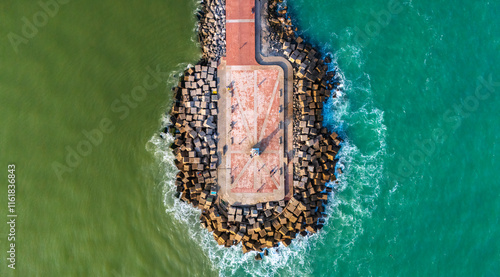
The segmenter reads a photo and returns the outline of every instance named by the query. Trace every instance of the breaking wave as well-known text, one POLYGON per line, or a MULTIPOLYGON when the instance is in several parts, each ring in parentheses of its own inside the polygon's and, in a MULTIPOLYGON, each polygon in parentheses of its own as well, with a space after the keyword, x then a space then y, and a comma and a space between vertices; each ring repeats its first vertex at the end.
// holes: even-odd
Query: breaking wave
MULTIPOLYGON (((323 124, 331 130, 339 133, 344 140, 341 150, 336 157, 340 160, 337 166, 345 173, 338 176, 338 182, 334 186, 334 192, 326 209, 328 216, 323 229, 314 235, 305 237, 298 236, 289 247, 280 246, 269 251, 269 255, 261 261, 254 260, 255 252, 243 254, 240 245, 227 248, 218 245, 211 234, 199 224, 200 211, 176 198, 175 180, 177 172, 174 162, 174 156, 170 148, 173 138, 170 134, 155 135, 150 139, 147 148, 157 158, 163 177, 161 183, 164 204, 166 213, 172 216, 187 232, 193 241, 199 244, 211 262, 212 268, 219 272, 220 276, 246 275, 251 276, 310 276, 315 275, 313 263, 324 262, 330 273, 339 272, 339 262, 346 258, 355 244, 357 239, 364 231, 363 225, 366 219, 370 218, 376 207, 376 200, 380 193, 380 185, 383 168, 383 158, 386 153, 386 128, 383 121, 384 113, 374 106, 369 74, 361 73, 357 76, 346 78, 341 70, 337 70, 336 74, 342 85, 341 91, 337 93, 338 97, 328 99, 323 110, 324 120, 323 124)), ((355 60, 361 59, 359 48, 337 50, 330 67, 336 67, 337 59, 344 59, 344 54, 355 60)), ((163 115, 161 122, 162 127, 169 125, 169 116, 163 115)))

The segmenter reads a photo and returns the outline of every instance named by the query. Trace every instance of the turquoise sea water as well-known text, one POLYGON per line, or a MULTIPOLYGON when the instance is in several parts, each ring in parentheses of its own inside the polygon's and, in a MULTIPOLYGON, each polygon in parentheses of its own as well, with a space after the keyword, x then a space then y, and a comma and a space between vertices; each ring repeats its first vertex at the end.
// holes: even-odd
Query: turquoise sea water
MULTIPOLYGON (((290 248, 283 248, 261 262, 255 262, 251 255, 242 257, 240 251, 219 249, 204 232, 194 228, 189 229, 194 239, 201 244, 221 275, 286 276, 500 276, 500 228, 498 224, 500 185, 497 177, 500 129, 499 107, 500 71, 498 51, 500 47, 500 20, 495 16, 500 9, 500 3, 462 1, 454 3, 386 1, 320 1, 288 0, 288 5, 302 35, 326 52, 332 53, 343 77, 345 89, 341 98, 330 100, 324 112, 326 124, 346 137, 345 145, 339 156, 345 173, 341 178, 341 186, 330 205, 328 223, 319 235, 295 241, 290 248)), ((176 206, 174 214, 183 215, 188 208, 176 206)), ((179 220, 188 226, 196 220, 179 220)))
MULTIPOLYGON (((22 32, 22 17, 30 18, 42 8, 32 1, 9 1, 0 4, 0 98, 0 161, 5 170, 0 175, 5 185, 7 164, 15 162, 17 170, 17 269, 13 271, 6 267, 8 228, 0 224, 0 276, 397 276, 500 276, 500 183, 499 179, 500 103, 500 3, 492 1, 389 1, 287 0, 289 8, 304 37, 333 55, 343 77, 345 90, 340 98, 329 101, 324 112, 326 124, 347 138, 339 157, 344 170, 339 191, 329 205, 327 225, 318 235, 297 240, 289 247, 271 251, 271 255, 258 263, 251 255, 243 256, 240 250, 219 248, 209 233, 199 227, 197 211, 174 199, 172 183, 175 173, 168 144, 156 136, 171 97, 169 90, 181 68, 199 59, 195 31, 195 1, 130 1, 125 4, 107 0, 66 3, 16 54, 6 35, 22 32), (109 119, 115 128, 70 171, 58 178, 53 162, 65 164, 69 148, 74 149, 87 138, 82 131, 96 129, 103 119, 109 119), (125 114, 122 95, 129 95, 157 65, 171 75, 125 114)), ((6 220, 6 185, 0 192, 0 215, 6 220)))

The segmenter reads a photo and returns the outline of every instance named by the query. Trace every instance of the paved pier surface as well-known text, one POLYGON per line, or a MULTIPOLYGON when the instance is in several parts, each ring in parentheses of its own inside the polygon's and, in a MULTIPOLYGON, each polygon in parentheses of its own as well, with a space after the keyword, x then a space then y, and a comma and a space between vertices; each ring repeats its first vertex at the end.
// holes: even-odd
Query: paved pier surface
POLYGON ((226 0, 226 59, 227 65, 259 65, 255 58, 255 4, 254 0, 226 0))
POLYGON ((285 124, 290 121, 287 111, 289 97, 285 97, 285 74, 282 67, 275 65, 259 65, 256 59, 256 38, 255 19, 256 9, 254 0, 226 0, 226 25, 227 57, 223 58, 218 71, 220 98, 219 102, 218 131, 221 137, 218 145, 221 156, 221 162, 218 168, 218 176, 221 198, 232 205, 250 205, 262 202, 283 200, 286 193, 290 191, 292 176, 289 169, 292 163, 287 154, 291 148, 292 135, 285 124), (259 155, 251 155, 252 148, 257 148, 261 151, 259 155))

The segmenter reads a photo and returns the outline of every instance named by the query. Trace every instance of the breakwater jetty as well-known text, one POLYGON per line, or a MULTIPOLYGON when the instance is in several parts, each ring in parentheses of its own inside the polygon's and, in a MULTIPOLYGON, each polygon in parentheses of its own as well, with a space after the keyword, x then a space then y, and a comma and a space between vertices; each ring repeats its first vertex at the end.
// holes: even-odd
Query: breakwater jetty
MULTIPOLYGON (((342 142, 338 135, 327 130, 322 124, 323 103, 341 89, 341 84, 334 70, 329 70, 330 59, 299 37, 283 3, 272 0, 207 0, 201 2, 198 26, 199 40, 203 55, 198 64, 186 69, 174 91, 174 104, 171 111, 172 133, 175 138, 172 147, 179 171, 175 183, 180 199, 201 209, 201 225, 211 232, 218 243, 227 247, 241 244, 244 253, 251 251, 268 253, 264 250, 281 244, 288 246, 296 236, 312 234, 322 228, 326 218, 325 206, 334 187, 326 185, 335 182, 336 158, 342 142)), ((262 255, 258 254, 255 259, 261 259, 262 255)))

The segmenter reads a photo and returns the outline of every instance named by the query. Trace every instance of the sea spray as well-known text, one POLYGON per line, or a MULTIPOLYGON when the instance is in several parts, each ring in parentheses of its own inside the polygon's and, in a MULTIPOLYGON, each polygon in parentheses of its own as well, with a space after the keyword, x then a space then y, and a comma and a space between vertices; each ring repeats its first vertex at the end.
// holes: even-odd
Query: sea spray
MULTIPOLYGON (((340 252, 332 262, 337 263, 336 259, 346 256, 354 245, 357 237, 363 233, 362 219, 370 216, 374 208, 372 204, 378 193, 377 175, 382 171, 382 166, 374 166, 381 157, 383 151, 368 155, 363 155, 357 147, 353 146, 351 141, 347 140, 339 154, 340 162, 345 174, 339 175, 339 185, 336 190, 343 193, 336 194, 328 204, 326 211, 329 216, 322 231, 314 236, 309 236, 297 239, 288 247, 279 247, 270 251, 268 256, 263 261, 255 262, 253 254, 243 254, 238 246, 227 249, 218 245, 213 239, 211 234, 200 226, 198 218, 200 214, 198 210, 176 198, 174 181, 177 170, 173 162, 173 156, 169 146, 174 138, 167 134, 164 139, 156 135, 149 141, 154 147, 155 156, 159 161, 164 171, 163 189, 166 212, 170 215, 186 229, 190 237, 200 245, 209 258, 213 268, 219 271, 221 276, 229 276, 240 273, 244 273, 254 276, 273 276, 298 274, 302 276, 312 276, 311 262, 309 258, 317 249, 327 245, 332 245, 336 252, 340 252), (371 193, 360 193, 370 187, 371 193), (351 195, 346 197, 342 194, 351 195)), ((378 125, 382 129, 380 117, 370 123, 378 125)), ((338 102, 341 107, 347 103, 338 102)), ((382 130, 380 139, 384 140, 382 130)))
MULTIPOLYGON (((211 261, 213 267, 218 270, 223 277, 244 272, 253 276, 269 276, 300 273, 304 276, 311 275, 310 262, 308 258, 316 247, 327 244, 337 245, 339 250, 345 253, 338 256, 340 257, 348 254, 358 235, 364 232, 360 219, 370 215, 374 207, 370 207, 379 189, 377 184, 372 184, 383 167, 375 165, 383 153, 383 149, 370 155, 365 155, 348 139, 344 142, 344 146, 338 155, 340 161, 338 166, 342 168, 346 174, 338 175, 339 185, 335 188, 337 192, 346 192, 355 199, 337 194, 328 204, 326 212, 329 216, 325 223, 325 228, 315 236, 309 236, 295 240, 289 248, 281 247, 271 250, 268 257, 259 263, 255 262, 253 254, 242 254, 241 249, 237 246, 227 249, 217 245, 210 233, 200 227, 198 218, 201 212, 175 197, 176 193, 174 182, 177 170, 173 162, 174 158, 170 146, 173 140, 172 135, 166 134, 162 138, 156 135, 149 141, 154 147, 154 154, 160 162, 164 171, 163 191, 164 195, 164 203, 167 213, 184 225, 192 239, 199 243, 211 261), (355 195, 370 186, 372 194, 355 195)), ((348 97, 329 98, 324 110, 325 125, 340 132, 349 128, 349 115, 354 115, 366 118, 373 127, 378 135, 375 139, 384 144, 385 136, 383 122, 383 113, 375 108, 369 111, 365 108, 355 112, 350 110, 348 97)), ((162 120, 162 127, 169 123, 169 119, 166 115, 162 120)), ((351 89, 348 84, 344 90, 351 89)))
MULTIPOLYGON (((255 261, 253 253, 243 254, 240 246, 234 246, 228 249, 218 245, 213 239, 213 236, 205 229, 201 228, 199 221, 200 211, 188 204, 181 201, 175 197, 176 189, 174 183, 177 170, 173 162, 174 158, 170 148, 173 138, 170 134, 166 134, 163 138, 157 135, 153 136, 148 144, 148 150, 153 152, 160 165, 161 170, 164 177, 162 181, 164 197, 164 204, 166 213, 170 215, 187 230, 190 237, 200 245, 210 259, 213 268, 219 270, 221 276, 230 276, 239 272, 244 272, 252 276, 271 276, 278 273, 287 272, 291 274, 301 273, 301 276, 307 276, 311 273, 308 269, 307 253, 317 242, 322 240, 322 232, 314 236, 301 237, 295 240, 290 247, 281 246, 277 248, 268 250, 270 255, 260 262, 255 261)), ((168 118, 164 117, 161 123, 168 123, 168 118)))
MULTIPOLYGON (((360 179, 356 180, 343 176, 338 176, 339 183, 335 187, 336 192, 350 191, 359 192, 367 187, 372 189, 373 194, 364 199, 357 198, 353 201, 347 197, 334 197, 333 201, 329 201, 325 212, 329 215, 325 223, 325 229, 315 236, 307 236, 296 239, 289 248, 281 246, 270 251, 270 256, 259 262, 255 262, 253 254, 243 254, 237 246, 226 249, 216 244, 210 233, 200 227, 198 218, 201 212, 178 199, 174 183, 176 168, 173 162, 174 157, 169 148, 173 138, 168 134, 162 134, 164 141, 157 137, 150 141, 159 148, 155 153, 165 164, 167 178, 164 182, 164 201, 166 212, 185 225, 192 239, 198 242, 206 252, 215 268, 219 269, 221 275, 232 275, 244 272, 254 276, 279 275, 283 273, 294 274, 300 273, 304 276, 311 275, 310 262, 308 258, 318 245, 325 245, 329 240, 331 234, 336 234, 334 240, 341 250, 348 250, 356 240, 357 235, 363 232, 363 228, 359 223, 359 217, 369 216, 374 207, 365 207, 366 203, 372 202, 377 196, 378 184, 371 184, 369 179, 375 177, 377 171, 381 168, 373 164, 377 159, 379 152, 362 154, 362 150, 358 149, 353 142, 348 139, 343 143, 344 149, 337 154, 341 162, 336 166, 344 171, 351 172, 360 179), (349 187, 354 184, 354 188, 349 187)), ((383 120, 383 112, 373 108, 371 103, 354 112, 351 108, 347 95, 352 87, 350 81, 345 85, 343 73, 336 67, 337 53, 334 62, 328 65, 329 69, 336 69, 335 78, 343 83, 338 87, 336 98, 330 98, 325 105, 323 111, 325 125, 331 130, 339 131, 345 138, 349 129, 348 113, 352 113, 363 118, 369 122, 374 122, 373 129, 378 134, 377 139, 381 145, 385 143, 383 120)), ((363 87, 370 91, 368 75, 368 86, 363 87)), ((361 82, 361 86, 367 85, 361 82)))

